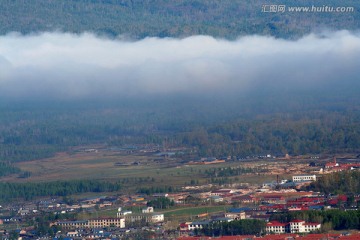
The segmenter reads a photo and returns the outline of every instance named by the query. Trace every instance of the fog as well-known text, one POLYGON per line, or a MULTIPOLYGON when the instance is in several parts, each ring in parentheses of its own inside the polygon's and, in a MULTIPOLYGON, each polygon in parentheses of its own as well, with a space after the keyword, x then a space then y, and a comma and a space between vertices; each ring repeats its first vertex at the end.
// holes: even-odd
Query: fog
POLYGON ((297 40, 286 40, 263 36, 252 36, 242 37, 234 41, 218 39, 208 36, 194 36, 182 39, 161 38, 150 38, 134 41, 122 38, 112 39, 102 38, 90 33, 86 33, 78 35, 58 32, 24 36, 16 33, 0 36, 0 95, 4 98, 52 98, 67 99, 112 96, 147 96, 183 94, 197 95, 222 93, 223 95, 259 91, 321 91, 327 89, 337 89, 344 86, 353 89, 359 88, 360 58, 360 34, 346 31, 338 31, 309 35, 297 40))

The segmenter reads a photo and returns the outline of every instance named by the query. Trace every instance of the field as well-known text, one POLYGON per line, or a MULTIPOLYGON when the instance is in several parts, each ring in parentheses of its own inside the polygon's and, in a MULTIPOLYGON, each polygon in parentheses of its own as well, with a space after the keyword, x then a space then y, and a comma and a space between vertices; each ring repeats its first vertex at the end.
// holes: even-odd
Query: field
POLYGON ((303 170, 308 169, 308 160, 294 159, 290 161, 268 159, 248 161, 230 161, 218 164, 200 165, 190 165, 184 164, 184 158, 171 158, 159 157, 153 153, 113 151, 101 149, 103 150, 89 152, 85 151, 62 152, 51 158, 22 162, 15 164, 23 171, 27 171, 31 173, 30 177, 26 178, 19 178, 18 175, 14 175, 2 178, 3 181, 18 182, 42 182, 47 181, 85 179, 114 180, 120 180, 124 187, 124 191, 133 192, 133 190, 141 188, 164 186, 181 187, 208 184, 219 185, 225 183, 248 184, 261 184, 265 182, 276 180, 277 174, 282 179, 290 179, 293 174, 308 173, 303 170), (234 168, 249 168, 253 169, 253 173, 248 174, 218 175, 210 175, 205 171, 217 169, 225 169, 229 167, 234 168), (227 182, 221 182, 225 177, 227 182))

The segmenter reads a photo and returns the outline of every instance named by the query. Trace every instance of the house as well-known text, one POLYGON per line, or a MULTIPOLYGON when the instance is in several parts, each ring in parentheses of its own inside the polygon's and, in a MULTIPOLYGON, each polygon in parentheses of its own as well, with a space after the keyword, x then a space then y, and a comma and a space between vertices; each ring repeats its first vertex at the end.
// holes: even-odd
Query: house
POLYGON ((262 200, 269 203, 285 203, 285 197, 280 195, 266 195, 265 197, 264 195, 262 200))
POLYGON ((17 212, 22 216, 24 216, 30 214, 30 210, 28 209, 21 209, 17 212))
POLYGON ((101 228, 113 226, 120 228, 125 228, 125 219, 123 218, 95 218, 97 219, 92 219, 84 221, 60 221, 54 224, 66 229, 74 229, 93 228, 101 228))
POLYGON ((224 200, 224 198, 220 196, 210 196, 210 200, 215 203, 223 202, 224 200))
POLYGON ((333 162, 330 162, 326 163, 324 168, 326 169, 330 169, 336 167, 340 166, 339 165, 336 161, 336 159, 334 156, 333 162))
POLYGON ((197 222, 192 222, 188 224, 188 230, 191 231, 197 229, 201 229, 210 224, 210 221, 199 221, 197 222))
POLYGON ((77 229, 84 228, 88 227, 88 221, 84 221, 86 220, 82 221, 60 221, 54 224, 61 227, 64 229, 77 229))
POLYGON ((316 181, 316 175, 294 175, 292 178, 293 182, 297 182, 310 181, 316 181))
POLYGON ((221 189, 219 190, 215 190, 210 193, 211 196, 229 196, 229 195, 234 193, 234 191, 230 189, 221 189))
POLYGON ((289 223, 290 225, 290 232, 293 233, 303 233, 310 232, 318 230, 320 230, 321 224, 319 223, 307 223, 303 220, 293 220, 289 223))
POLYGON ((245 203, 253 203, 255 202, 255 198, 249 195, 245 195, 241 196, 237 196, 232 198, 231 201, 235 202, 236 200, 236 202, 245 203))
POLYGON ((181 232, 188 231, 189 231, 189 224, 192 222, 184 222, 186 223, 182 223, 179 225, 180 229, 181 232))
POLYGON ((164 214, 157 213, 153 213, 152 215, 151 213, 151 222, 154 223, 164 222, 164 214))
POLYGON ((152 195, 152 197, 157 198, 162 198, 162 197, 166 198, 170 195, 167 193, 156 193, 152 195))
POLYGON ((246 215, 244 211, 240 212, 231 212, 225 213, 225 217, 228 218, 235 220, 239 220, 247 218, 246 217, 246 215))
POLYGON ((154 211, 153 207, 148 207, 144 209, 142 209, 142 213, 153 213, 154 211))
POLYGON ((144 213, 142 214, 129 214, 125 216, 126 221, 129 222, 136 222, 141 221, 139 222, 154 223, 163 222, 164 220, 164 214, 156 213, 144 213))
POLYGON ((81 237, 81 234, 77 231, 72 231, 67 233, 67 237, 81 237))
POLYGON ((277 221, 272 221, 266 224, 266 226, 265 231, 266 229, 266 233, 278 233, 276 234, 282 233, 286 233, 287 231, 286 229, 288 225, 287 223, 281 223, 277 221))
POLYGON ((281 223, 277 221, 272 221, 266 224, 266 232, 269 233, 275 233, 279 234, 284 233, 306 233, 313 232, 317 230, 320 230, 322 224, 318 223, 308 223, 303 220, 293 220, 288 223, 281 223))
POLYGON ((92 219, 88 220, 88 226, 91 228, 101 228, 108 227, 112 226, 120 228, 125 228, 125 218, 98 218, 96 219, 92 219))

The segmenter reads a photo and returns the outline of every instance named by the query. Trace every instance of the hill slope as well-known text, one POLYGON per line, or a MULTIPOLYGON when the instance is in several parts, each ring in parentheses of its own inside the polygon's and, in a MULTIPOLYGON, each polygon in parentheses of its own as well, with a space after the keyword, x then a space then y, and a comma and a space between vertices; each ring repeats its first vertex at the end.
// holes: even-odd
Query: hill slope
POLYGON ((263 4, 284 4, 284 1, 274 0, 270 2, 257 0, 191 0, 187 1, 175 0, 170 1, 164 0, 67 0, 60 1, 56 0, 35 0, 31 1, 17 0, 2 0, 0 6, 0 35, 13 31, 24 33, 59 30, 69 32, 77 32, 90 31, 111 36, 122 34, 129 35, 136 38, 143 38, 148 36, 167 37, 182 37, 201 34, 229 38, 229 39, 248 34, 257 34, 288 38, 296 38, 312 31, 323 29, 347 29, 351 30, 360 28, 360 21, 358 9, 360 5, 358 1, 349 0, 339 1, 327 1, 323 0, 313 1, 286 1, 286 11, 282 13, 262 12, 263 4), (290 12, 288 8, 298 6, 329 6, 338 7, 349 6, 354 7, 355 11, 350 13, 316 13, 290 12))

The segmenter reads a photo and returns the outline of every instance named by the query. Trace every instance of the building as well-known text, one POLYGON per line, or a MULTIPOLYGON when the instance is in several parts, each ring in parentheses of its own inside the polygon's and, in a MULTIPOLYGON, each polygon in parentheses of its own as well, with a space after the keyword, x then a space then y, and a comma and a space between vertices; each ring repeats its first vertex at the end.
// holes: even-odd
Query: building
POLYGON ((199 221, 197 222, 192 222, 188 224, 188 230, 191 231, 197 229, 201 229, 210 224, 210 221, 199 221))
POLYGON ((88 226, 88 221, 84 221, 86 220, 82 221, 60 221, 54 224, 61 227, 64 229, 78 229, 87 228, 88 226))
POLYGON ((247 218, 246 217, 246 215, 244 211, 240 212, 229 212, 225 213, 225 217, 228 218, 235 220, 239 220, 247 218))
POLYGON ((253 203, 257 200, 252 196, 248 195, 244 195, 240 196, 237 196, 232 198, 231 201, 233 202, 248 203, 253 203))
POLYGON ((234 191, 230 189, 222 189, 218 190, 215 190, 210 193, 211 196, 227 196, 234 193, 234 191))
POLYGON ((164 214, 154 213, 152 214, 151 215, 151 222, 154 223, 164 222, 164 214))
POLYGON ((148 207, 144 209, 142 209, 142 213, 153 213, 154 211, 153 207, 148 207))
POLYGON ((164 220, 164 214, 156 213, 145 213, 141 214, 131 214, 125 215, 125 217, 126 221, 131 223, 138 222, 154 223, 163 222, 164 220))
POLYGON ((288 232, 287 230, 288 224, 286 223, 281 223, 277 221, 272 221, 266 224, 266 233, 275 233, 279 234, 280 233, 284 233, 288 232))
POLYGON ((321 225, 320 223, 306 223, 305 221, 301 220, 294 220, 290 222, 290 232, 293 233, 306 233, 315 231, 320 229, 321 225))
POLYGON ((121 228, 125 228, 125 219, 123 218, 96 218, 98 219, 93 219, 81 221, 60 221, 56 223, 55 224, 65 229, 74 229, 93 228, 97 228, 112 227, 110 226, 121 228))
POLYGON ((272 221, 266 224, 266 232, 269 233, 278 233, 276 234, 285 233, 306 233, 313 232, 317 230, 320 230, 322 224, 318 223, 307 223, 303 220, 294 220, 288 223, 281 223, 277 221, 272 221))
POLYGON ((131 214, 132 214, 132 211, 119 211, 121 212, 117 212, 117 217, 120 218, 126 215, 131 214))
POLYGON ((334 162, 327 162, 324 167, 326 169, 330 169, 336 167, 340 166, 339 165, 336 161, 336 159, 334 156, 333 161, 334 162))
POLYGON ((98 218, 96 219, 92 219, 88 220, 88 226, 91 228, 95 228, 112 227, 110 226, 121 228, 125 228, 125 218, 98 218))
POLYGON ((215 203, 223 202, 224 200, 224 198, 220 196, 210 196, 210 200, 215 203))
POLYGON ((316 181, 316 175, 294 175, 292 178, 293 182, 297 182, 310 181, 316 181))

